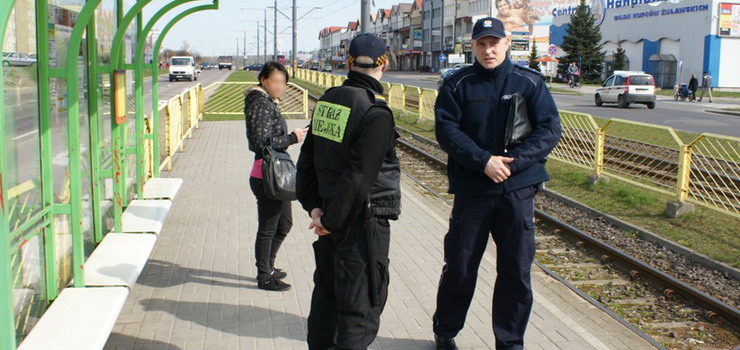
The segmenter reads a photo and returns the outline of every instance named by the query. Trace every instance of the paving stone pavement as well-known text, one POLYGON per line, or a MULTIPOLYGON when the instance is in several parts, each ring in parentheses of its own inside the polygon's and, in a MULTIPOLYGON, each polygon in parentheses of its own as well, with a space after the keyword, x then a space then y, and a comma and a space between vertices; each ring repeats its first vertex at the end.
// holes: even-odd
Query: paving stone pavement
MULTIPOLYGON (((247 149, 244 123, 240 121, 203 122, 192 138, 185 141, 185 151, 175 156, 172 172, 163 172, 163 176, 184 178, 184 182, 149 261, 125 304, 104 349, 305 349, 306 318, 309 310, 314 264, 311 244, 316 238, 308 229, 309 218, 296 202, 293 207, 294 225, 278 256, 277 265, 290 273, 286 281, 294 286, 290 291, 281 293, 260 291, 255 287, 254 242, 257 225, 256 202, 249 188, 248 177, 254 155, 247 149)), ((421 190, 408 180, 404 180, 401 220, 392 223, 391 259, 391 280, 388 303, 383 314, 379 336, 370 349, 433 349, 431 319, 435 306, 436 289, 443 263, 442 244, 450 208, 421 190)), ((651 349, 648 343, 538 269, 533 266, 534 305, 525 340, 527 349, 651 349)), ((481 266, 477 289, 465 328, 456 339, 461 349, 492 349, 495 343, 491 328, 491 304, 495 270, 494 246, 492 240, 481 266)), ((288 122, 291 128, 306 125, 306 120, 288 122)), ((293 145, 290 150, 296 160, 299 146, 293 145)))

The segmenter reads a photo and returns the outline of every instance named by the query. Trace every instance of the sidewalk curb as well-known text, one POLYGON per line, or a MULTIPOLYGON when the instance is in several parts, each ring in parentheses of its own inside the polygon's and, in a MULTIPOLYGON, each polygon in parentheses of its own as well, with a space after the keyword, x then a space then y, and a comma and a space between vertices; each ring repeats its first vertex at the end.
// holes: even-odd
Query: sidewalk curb
POLYGON ((730 111, 723 110, 719 109, 705 109, 707 110, 703 110, 706 112, 718 114, 733 116, 740 117, 740 112, 730 111))

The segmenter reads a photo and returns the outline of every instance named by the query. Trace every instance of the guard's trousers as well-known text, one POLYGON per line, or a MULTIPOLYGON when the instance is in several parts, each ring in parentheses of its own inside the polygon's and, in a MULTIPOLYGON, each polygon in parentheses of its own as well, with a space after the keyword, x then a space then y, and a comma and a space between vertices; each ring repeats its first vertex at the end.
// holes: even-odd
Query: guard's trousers
POLYGON ((366 349, 375 339, 379 329, 380 317, 387 299, 389 278, 388 268, 389 262, 388 255, 390 239, 390 229, 388 220, 381 218, 364 219, 360 214, 349 229, 321 237, 313 243, 316 261, 316 270, 314 274, 314 287, 308 321, 307 343, 310 349, 366 349), (374 229, 372 235, 374 244, 375 258, 368 257, 368 241, 366 232, 369 227, 374 229), (376 288, 370 286, 369 268, 377 269, 376 288), (374 288, 377 293, 374 298, 375 306, 371 302, 371 292, 374 288), (365 220, 371 220, 370 227, 365 220))
POLYGON ((487 196, 456 196, 450 220, 449 230, 444 240, 444 254, 445 262, 440 281, 437 297, 437 308, 433 318, 433 329, 436 334, 453 339, 463 328, 468 310, 475 290, 479 266, 491 234, 496 246, 496 265, 497 275, 494 288, 492 320, 497 349, 522 349, 525 331, 531 311, 533 300, 531 288, 530 271, 535 252, 534 227, 534 197, 537 190, 536 185, 503 194, 487 196))

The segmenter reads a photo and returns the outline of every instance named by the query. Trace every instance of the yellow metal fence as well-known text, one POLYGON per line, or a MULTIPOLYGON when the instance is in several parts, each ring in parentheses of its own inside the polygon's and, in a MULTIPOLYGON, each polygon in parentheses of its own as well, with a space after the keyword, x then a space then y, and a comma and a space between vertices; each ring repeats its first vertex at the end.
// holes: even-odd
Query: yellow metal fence
MULTIPOLYGON (((185 138, 191 138, 193 130, 198 127, 199 121, 202 120, 204 109, 204 90, 202 85, 198 84, 193 87, 184 91, 170 99, 160 111, 160 115, 164 115, 165 126, 159 125, 164 128, 164 143, 159 147, 164 150, 164 157, 158 166, 163 170, 166 166, 169 171, 172 167, 172 158, 178 149, 182 152, 185 138)), ((153 155, 152 143, 146 143, 145 153, 148 155, 153 155)), ((151 161, 147 169, 153 169, 154 165, 151 161)), ((149 118, 147 118, 147 125, 150 125, 149 118)))
MULTIPOLYGON (((210 85, 203 90, 207 97, 207 101, 204 102, 204 114, 223 115, 243 115, 244 111, 244 93, 250 88, 257 85, 259 82, 218 82, 210 85)), ((306 118, 308 110, 308 94, 307 90, 293 83, 289 83, 285 92, 278 105, 282 114, 287 117, 300 118, 306 118)))
MULTIPOLYGON (((561 110, 562 138, 549 157, 583 168, 591 170, 596 174, 619 179, 634 185, 670 195, 680 202, 689 201, 740 218, 740 138, 705 133, 688 143, 683 142, 672 128, 668 127, 613 118, 608 120, 602 127, 598 125, 595 118, 588 114, 561 110)), ((383 83, 386 97, 391 107, 415 114, 420 118, 434 120, 434 105, 438 91, 399 84, 383 83)), ((296 69, 296 78, 326 88, 339 85, 344 81, 344 77, 322 72, 296 69)))

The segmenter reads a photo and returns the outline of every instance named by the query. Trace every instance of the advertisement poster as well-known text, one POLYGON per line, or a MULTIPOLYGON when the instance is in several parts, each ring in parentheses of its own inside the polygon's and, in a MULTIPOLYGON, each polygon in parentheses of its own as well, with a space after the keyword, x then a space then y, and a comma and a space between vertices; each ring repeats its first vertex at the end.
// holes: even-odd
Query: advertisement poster
POLYGON ((511 55, 510 55, 512 63, 517 65, 528 66, 530 53, 530 37, 529 32, 523 31, 518 32, 512 32, 511 37, 511 55))
POLYGON ((740 4, 726 3, 720 3, 719 12, 719 26, 718 35, 723 36, 740 36, 740 4))

